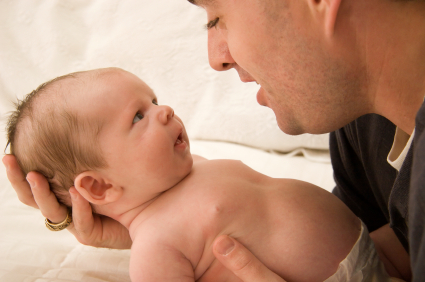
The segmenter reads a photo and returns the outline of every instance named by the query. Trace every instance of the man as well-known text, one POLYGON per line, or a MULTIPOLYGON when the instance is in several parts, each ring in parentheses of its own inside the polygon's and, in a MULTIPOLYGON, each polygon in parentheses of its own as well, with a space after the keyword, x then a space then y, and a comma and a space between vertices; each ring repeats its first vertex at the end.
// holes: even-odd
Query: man
MULTIPOLYGON (((425 1, 361 0, 189 0, 194 4, 205 8, 208 18, 209 58, 211 67, 219 71, 235 68, 244 82, 255 81, 262 86, 257 95, 257 102, 274 110, 280 129, 289 134, 336 132, 331 133, 331 153, 337 186, 334 191, 368 226, 379 249, 390 250, 400 245, 403 252, 409 251, 414 282, 425 280, 425 158, 425 106, 421 108, 425 94, 425 1)), ((72 188, 74 222, 68 228, 82 244, 128 249, 132 243, 123 227, 120 233, 110 233, 118 223, 111 220, 92 216, 89 204, 72 188)), ((33 172, 27 175, 29 187, 13 156, 5 156, 3 161, 8 169, 8 176, 22 202, 41 209, 42 214, 53 222, 61 222, 66 216, 66 210, 58 204, 42 176, 33 172)), ((216 257, 244 281, 284 281, 265 267, 247 250, 235 240, 222 235, 216 240, 214 249, 216 257)))

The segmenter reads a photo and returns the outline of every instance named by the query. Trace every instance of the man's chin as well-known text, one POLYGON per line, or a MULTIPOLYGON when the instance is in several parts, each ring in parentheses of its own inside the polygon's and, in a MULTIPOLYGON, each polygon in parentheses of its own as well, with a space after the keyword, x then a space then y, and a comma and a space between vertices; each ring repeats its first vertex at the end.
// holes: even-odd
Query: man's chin
POLYGON ((277 122, 280 129, 282 131, 286 134, 291 135, 300 135, 306 133, 303 129, 302 127, 297 124, 292 122, 292 123, 287 120, 285 121, 280 121, 277 117, 277 122))

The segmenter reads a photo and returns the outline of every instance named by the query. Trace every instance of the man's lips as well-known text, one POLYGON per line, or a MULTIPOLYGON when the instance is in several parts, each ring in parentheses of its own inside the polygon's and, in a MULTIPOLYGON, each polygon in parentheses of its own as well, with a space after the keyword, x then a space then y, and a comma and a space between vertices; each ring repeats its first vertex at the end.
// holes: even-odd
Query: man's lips
POLYGON ((233 67, 238 73, 239 77, 242 82, 251 82, 256 81, 254 77, 248 72, 237 64, 234 64, 233 67))
POLYGON ((244 83, 255 82, 258 86, 259 84, 256 80, 251 77, 247 78, 248 77, 240 77, 240 80, 244 83))

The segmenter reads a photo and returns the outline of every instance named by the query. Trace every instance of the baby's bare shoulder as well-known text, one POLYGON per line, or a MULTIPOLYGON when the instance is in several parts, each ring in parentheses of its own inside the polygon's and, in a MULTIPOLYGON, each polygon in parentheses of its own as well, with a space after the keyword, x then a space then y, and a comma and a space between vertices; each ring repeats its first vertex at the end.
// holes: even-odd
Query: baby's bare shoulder
POLYGON ((236 178, 242 181, 252 181, 265 180, 270 178, 254 170, 239 160, 223 159, 216 159, 214 160, 210 160, 197 163, 194 166, 194 172, 197 176, 214 177, 222 179, 222 180, 227 179, 236 178))
POLYGON ((199 164, 203 166, 216 167, 237 167, 246 166, 243 162, 239 160, 227 159, 215 159, 211 160, 207 160, 206 162, 202 162, 199 164))

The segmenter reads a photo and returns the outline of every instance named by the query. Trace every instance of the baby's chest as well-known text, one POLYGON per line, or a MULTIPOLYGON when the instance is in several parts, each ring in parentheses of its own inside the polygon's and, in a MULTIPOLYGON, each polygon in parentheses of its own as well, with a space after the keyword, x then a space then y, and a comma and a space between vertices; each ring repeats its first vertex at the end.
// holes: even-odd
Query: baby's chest
MULTIPOLYGON (((241 187, 230 186, 226 183, 218 182, 213 185, 202 190, 202 193, 196 192, 189 197, 185 207, 180 216, 180 221, 185 223, 181 225, 180 233, 182 237, 189 238, 184 242, 188 245, 182 245, 182 249, 187 250, 185 256, 191 261, 194 268, 195 276, 199 278, 216 263, 213 253, 213 246, 215 239, 224 234, 236 238, 249 245, 253 246, 256 242, 260 242, 259 238, 264 237, 263 231, 268 229, 262 226, 267 224, 267 212, 262 202, 261 195, 252 191, 245 193, 241 193, 241 187)), ((220 272, 218 265, 213 268, 220 272)), ((243 189, 250 190, 248 186, 243 189)))
POLYGON ((234 179, 216 179, 218 180, 205 184, 197 185, 184 192, 187 195, 182 197, 185 199, 178 204, 185 207, 182 213, 182 220, 187 220, 192 225, 199 230, 204 238, 214 237, 225 232, 231 232, 235 229, 243 229, 250 226, 252 221, 266 216, 267 205, 264 191, 245 181, 238 181, 234 179))

